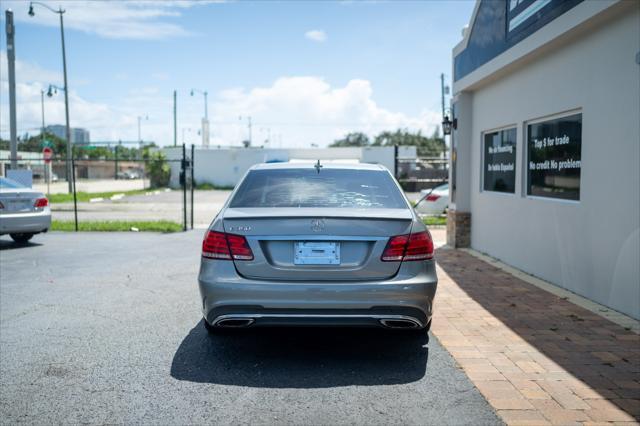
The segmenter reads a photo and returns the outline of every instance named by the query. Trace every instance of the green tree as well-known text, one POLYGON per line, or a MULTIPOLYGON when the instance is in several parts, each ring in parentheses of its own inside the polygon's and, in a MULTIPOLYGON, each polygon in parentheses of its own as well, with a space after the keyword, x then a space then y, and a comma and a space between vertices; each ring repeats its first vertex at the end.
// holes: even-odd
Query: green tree
POLYGON ((370 142, 369 137, 365 134, 361 132, 351 132, 341 139, 336 140, 328 146, 333 147, 358 147, 369 146, 370 142))
POLYGON ((445 142, 440 136, 437 128, 431 137, 424 136, 420 131, 413 133, 406 129, 399 129, 393 132, 389 131, 384 131, 377 135, 374 139, 372 146, 391 146, 395 145, 404 146, 416 146, 418 156, 438 156, 445 151, 445 142))
POLYGON ((148 171, 150 182, 152 188, 169 186, 168 185, 171 173, 170 167, 166 160, 165 155, 159 151, 158 152, 148 153, 149 162, 148 163, 148 171))
MULTIPOLYGON (((18 139, 17 149, 18 151, 29 152, 41 152, 43 148, 42 139, 41 135, 35 135, 35 136, 24 134, 25 137, 18 139)), ((45 139, 49 141, 54 152, 54 155, 59 156, 66 153, 66 143, 61 139, 51 133, 45 132, 45 139)), ((10 150, 10 141, 0 141, 0 149, 10 150)))

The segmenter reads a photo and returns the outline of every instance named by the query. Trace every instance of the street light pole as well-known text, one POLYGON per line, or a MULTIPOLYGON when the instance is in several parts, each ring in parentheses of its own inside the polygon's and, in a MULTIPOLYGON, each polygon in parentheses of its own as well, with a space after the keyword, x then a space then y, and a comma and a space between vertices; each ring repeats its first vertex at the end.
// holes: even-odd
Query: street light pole
POLYGON ((72 154, 73 156, 72 148, 71 133, 69 113, 68 86, 67 76, 66 57, 63 16, 64 11, 60 7, 59 11, 60 21, 63 62, 63 68, 65 104, 66 133, 67 141, 67 173, 68 189, 69 193, 73 193, 72 182, 72 175, 73 171, 72 164, 72 154))
POLYGON ((38 5, 44 7, 54 13, 58 14, 60 18, 61 41, 62 45, 63 69, 65 100, 66 135, 67 143, 67 165, 66 163, 68 187, 69 193, 73 192, 72 183, 72 149, 71 132, 69 115, 68 84, 67 76, 66 55, 64 29, 63 15, 66 11, 59 6, 58 10, 53 9, 47 5, 43 3, 35 1, 31 1, 29 9, 29 15, 33 17, 35 14, 33 8, 34 5, 38 5))
MULTIPOLYGON (((44 97, 45 91, 41 88, 41 116, 42 120, 41 135, 41 140, 42 148, 46 147, 45 128, 45 116, 44 101, 44 97)), ((50 197, 50 193, 51 169, 51 162, 45 162, 44 167, 47 186, 47 197, 50 197)))
POLYGON ((41 114, 42 120, 41 137, 43 146, 44 146, 45 140, 45 119, 44 100, 44 96, 45 92, 42 88, 41 91, 41 114))

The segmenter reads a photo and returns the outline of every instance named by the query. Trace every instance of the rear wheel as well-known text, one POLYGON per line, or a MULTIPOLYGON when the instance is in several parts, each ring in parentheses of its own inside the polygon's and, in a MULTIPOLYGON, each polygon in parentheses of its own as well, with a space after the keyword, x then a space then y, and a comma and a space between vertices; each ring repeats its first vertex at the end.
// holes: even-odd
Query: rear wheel
POLYGON ((20 244, 24 244, 28 242, 33 236, 35 234, 31 233, 12 233, 14 234, 10 234, 10 236, 16 243, 20 244))

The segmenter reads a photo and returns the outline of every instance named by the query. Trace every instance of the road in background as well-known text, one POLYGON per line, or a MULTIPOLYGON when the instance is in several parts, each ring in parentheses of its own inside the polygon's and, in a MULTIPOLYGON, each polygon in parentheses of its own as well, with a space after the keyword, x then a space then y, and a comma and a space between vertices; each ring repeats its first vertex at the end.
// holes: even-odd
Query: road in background
POLYGON ((201 324, 200 302, 196 282, 202 231, 170 234, 140 233, 52 233, 36 236, 34 243, 19 249, 5 237, 0 238, 0 418, 7 424, 22 422, 32 424, 70 423, 247 424, 501 424, 491 408, 435 338, 410 333, 360 329, 255 329, 225 336, 209 337, 201 324))

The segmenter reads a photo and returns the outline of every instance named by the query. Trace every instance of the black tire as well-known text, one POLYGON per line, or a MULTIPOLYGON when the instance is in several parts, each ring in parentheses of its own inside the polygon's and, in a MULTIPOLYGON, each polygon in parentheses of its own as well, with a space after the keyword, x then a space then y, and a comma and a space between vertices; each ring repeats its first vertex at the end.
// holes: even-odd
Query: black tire
POLYGON ((14 241, 15 242, 19 244, 25 244, 32 238, 34 234, 32 233, 14 233, 10 234, 10 236, 14 241))
POLYGON ((429 332, 431 328, 432 322, 432 317, 427 324, 424 329, 425 332, 429 332))

